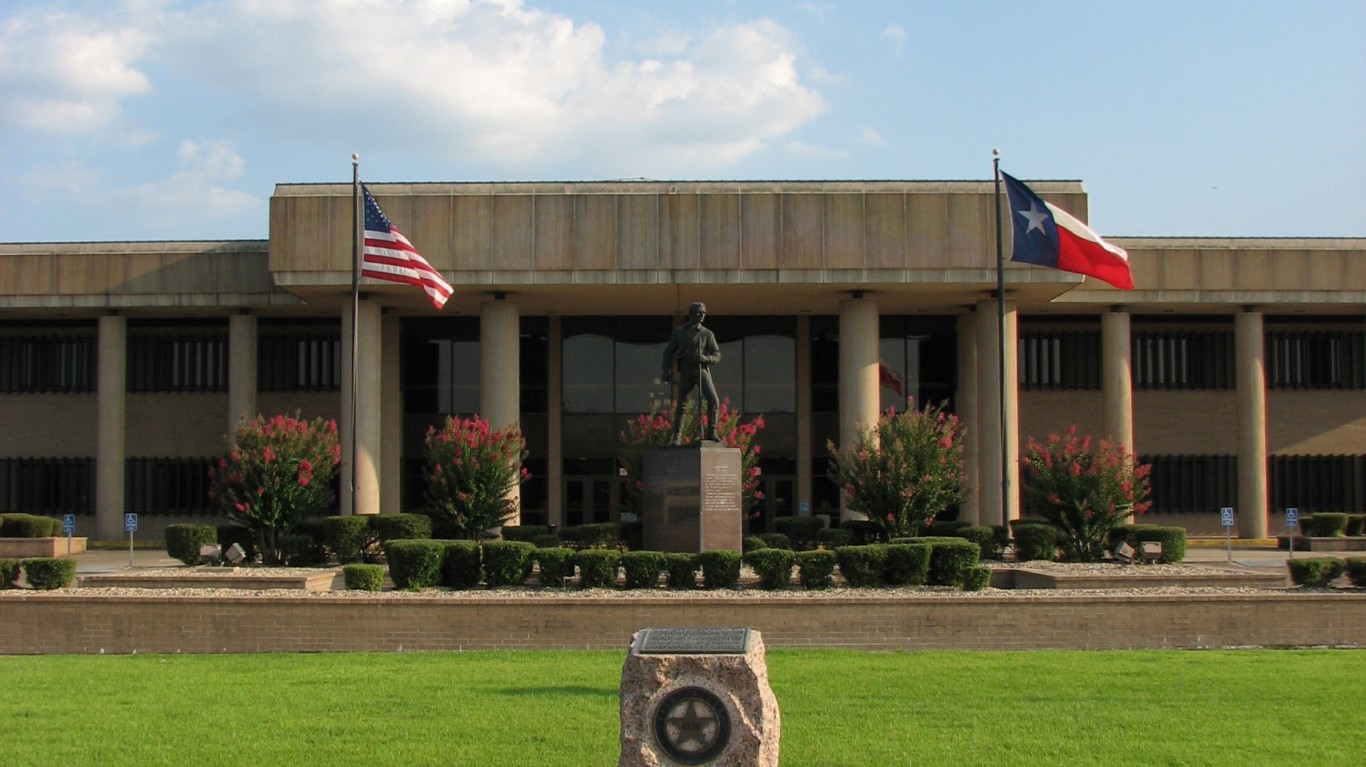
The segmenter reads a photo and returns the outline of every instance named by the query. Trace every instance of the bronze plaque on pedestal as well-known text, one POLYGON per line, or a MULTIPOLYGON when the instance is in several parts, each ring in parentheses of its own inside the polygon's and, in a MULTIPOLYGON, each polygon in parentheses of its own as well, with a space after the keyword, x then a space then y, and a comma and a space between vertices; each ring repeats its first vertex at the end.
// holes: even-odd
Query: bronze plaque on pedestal
POLYGON ((741 458, 739 449, 705 445, 690 445, 663 448, 644 455, 644 505, 641 523, 645 550, 699 553, 703 551, 723 549, 740 551, 743 524, 741 458))

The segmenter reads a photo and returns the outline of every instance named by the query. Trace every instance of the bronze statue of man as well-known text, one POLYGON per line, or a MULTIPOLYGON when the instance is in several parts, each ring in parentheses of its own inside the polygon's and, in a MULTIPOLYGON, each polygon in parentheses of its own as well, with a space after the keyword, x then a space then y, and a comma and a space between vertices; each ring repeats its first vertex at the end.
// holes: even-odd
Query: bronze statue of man
POLYGON ((662 381, 669 382, 673 380, 673 366, 676 361, 679 370, 678 393, 674 411, 673 444, 682 444, 681 430, 686 402, 692 391, 698 388, 706 404, 707 425, 704 440, 718 441, 716 422, 719 400, 709 369, 720 362, 721 356, 719 346, 711 330, 702 326, 707 307, 701 302, 694 302, 689 308, 687 321, 673 331, 664 352, 662 381))

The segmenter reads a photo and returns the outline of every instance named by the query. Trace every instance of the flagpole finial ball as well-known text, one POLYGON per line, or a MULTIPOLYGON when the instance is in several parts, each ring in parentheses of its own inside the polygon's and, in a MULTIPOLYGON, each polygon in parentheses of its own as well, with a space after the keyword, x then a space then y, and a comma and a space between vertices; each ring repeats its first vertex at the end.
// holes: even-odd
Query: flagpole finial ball
POLYGON ((992 150, 992 154, 994 158, 999 158, 1001 153, 999 149, 995 148, 992 150))
POLYGON ((358 161, 359 157, 359 153, 353 153, 352 156, 352 160, 354 161, 358 161))

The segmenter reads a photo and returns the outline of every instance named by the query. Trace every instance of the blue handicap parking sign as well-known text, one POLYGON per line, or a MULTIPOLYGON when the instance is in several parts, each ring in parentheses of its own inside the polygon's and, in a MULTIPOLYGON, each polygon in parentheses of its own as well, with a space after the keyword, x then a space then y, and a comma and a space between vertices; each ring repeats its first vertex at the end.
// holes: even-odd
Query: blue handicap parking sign
POLYGON ((1224 507, 1220 509, 1221 519, 1221 523, 1223 527, 1234 527, 1234 511, 1232 507, 1224 507))
POLYGON ((1285 522, 1287 527, 1294 527, 1298 525, 1298 508, 1285 508, 1285 522))
POLYGON ((64 514, 62 520, 63 532, 68 535, 75 531, 75 514, 64 514))
POLYGON ((136 532, 138 528, 138 515, 135 513, 125 513, 125 532, 136 532))

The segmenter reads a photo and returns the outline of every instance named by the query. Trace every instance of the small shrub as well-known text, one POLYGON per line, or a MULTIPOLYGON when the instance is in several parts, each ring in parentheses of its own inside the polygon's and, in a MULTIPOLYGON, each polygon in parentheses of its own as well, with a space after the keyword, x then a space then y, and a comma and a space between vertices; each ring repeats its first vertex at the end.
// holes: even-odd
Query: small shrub
POLYGON ((836 549, 842 546, 852 545, 853 538, 853 534, 848 530, 840 528, 828 528, 817 531, 817 545, 822 548, 832 550, 836 549))
POLYGON ((576 553, 574 560, 579 569, 580 587, 584 589, 597 588, 613 588, 618 574, 621 552, 610 549, 585 549, 576 553))
POLYGON ((672 589, 697 589, 698 554, 675 552, 665 554, 665 568, 668 587, 672 589))
POLYGON ((979 565, 980 549, 978 545, 964 539, 954 539, 946 541, 935 541, 931 545, 929 569, 926 581, 928 585, 961 586, 969 570, 979 565))
POLYGON ((377 592, 381 590, 383 582, 384 569, 381 565, 373 564, 354 563, 345 565, 342 569, 345 586, 349 590, 353 590, 377 592))
POLYGON ((866 588, 874 588, 882 585, 882 575, 887 555, 887 544, 869 544, 840 547, 834 551, 842 574, 851 587, 866 588))
POLYGON ((759 535, 747 535, 742 538, 742 552, 747 553, 751 551, 769 547, 759 535))
POLYGON ((606 548, 620 549, 622 545, 621 532, 621 524, 608 522, 566 527, 561 530, 560 537, 564 543, 575 549, 606 548))
POLYGON ((1359 536, 1366 535, 1366 514, 1358 514, 1356 515, 1349 515, 1346 534, 1349 536, 1359 536))
POLYGON ((326 518, 323 523, 324 539, 327 547, 341 564, 372 561, 377 540, 370 525, 369 517, 365 515, 345 515, 326 518))
POLYGON ((562 543, 558 535, 554 534, 537 535, 532 542, 535 547, 540 548, 562 548, 562 543))
POLYGON ((1336 557, 1306 557, 1288 560, 1289 571, 1292 582, 1300 586, 1316 588, 1327 588, 1331 582, 1343 573, 1345 569, 1345 561, 1336 557))
POLYGON ((962 586, 964 591, 980 591, 986 589, 989 585, 992 572, 991 568, 985 566, 977 565, 970 568, 965 572, 962 586))
POLYGON ((277 544, 281 560, 285 565, 295 567, 316 567, 326 564, 328 557, 327 549, 317 542, 310 535, 294 533, 280 537, 277 544))
POLYGON ((883 574, 883 578, 886 583, 893 586, 912 585, 923 585, 926 581, 930 564, 931 546, 923 543, 899 543, 887 545, 883 574))
POLYGON ((396 587, 415 591, 438 585, 442 579, 442 569, 445 553, 445 546, 444 542, 427 539, 418 540, 410 539, 388 541, 384 545, 383 550, 389 568, 390 576, 396 587))
POLYGON ((858 546, 887 542, 888 536, 883 525, 869 520, 851 519, 842 521, 839 528, 848 532, 851 537, 851 545, 858 546))
POLYGON ((1013 525, 1015 556, 1016 561, 1051 561, 1056 557, 1058 534, 1056 528, 1046 523, 1025 522, 1013 525))
POLYGON ((822 590, 827 588, 832 584, 834 570, 837 563, 835 551, 818 549, 798 552, 794 555, 798 570, 798 580, 804 588, 812 590, 822 590))
POLYGON ((20 575, 21 565, 21 560, 17 559, 0 558, 0 590, 14 588, 16 585, 20 575))
POLYGON ((22 560, 22 567, 29 585, 36 590, 52 590, 69 587, 74 580, 76 571, 76 560, 67 558, 31 558, 22 560))
POLYGON ((629 551, 622 554, 621 563, 624 576, 624 584, 626 589, 653 589, 658 587, 660 574, 664 567, 665 557, 664 552, 650 551, 629 551))
POLYGON ((1344 537, 1347 533, 1349 519, 1348 515, 1344 513, 1326 512, 1319 512, 1306 516, 1301 520, 1305 535, 1313 537, 1344 537))
POLYGON ((500 532, 502 540, 530 542, 534 544, 537 537, 551 534, 550 527, 546 525, 503 525, 500 532))
POLYGON ((167 552, 169 556, 191 566, 200 564, 200 546, 217 544, 218 531, 215 526, 203 524, 173 524, 167 526, 163 533, 167 552))
POLYGON ((375 536, 381 544, 390 540, 411 539, 428 539, 432 537, 432 519, 426 515, 406 513, 389 515, 375 515, 369 517, 369 522, 375 536))
POLYGON ((567 581, 575 576, 576 572, 574 561, 575 550, 563 547, 547 547, 535 549, 533 557, 539 568, 539 582, 542 587, 563 587, 567 585, 567 581))
POLYGON ((790 583, 792 568, 795 560, 794 553, 790 549, 780 548, 767 548, 753 551, 745 556, 744 561, 758 574, 760 587, 767 590, 785 589, 790 583))
POLYGON ((788 537, 794 549, 801 551, 815 548, 818 532, 826 526, 826 518, 819 516, 790 516, 774 518, 774 526, 777 532, 782 533, 788 537))
POLYGON ((1345 560, 1344 565, 1349 578, 1353 585, 1358 588, 1366 588, 1366 557, 1353 557, 1345 560))
POLYGON ((1186 532, 1184 528, 1171 526, 1147 525, 1135 525, 1132 529, 1132 538, 1128 541, 1137 548, 1137 543, 1145 541, 1156 541, 1162 544, 1163 552, 1159 562, 1166 564, 1182 562, 1185 558, 1186 540, 1186 532))
POLYGON ((793 550, 793 546, 789 537, 785 533, 764 533, 759 536, 768 548, 793 550))
POLYGON ((494 540, 483 543, 483 564, 486 583, 491 587, 510 586, 520 586, 529 576, 532 566, 532 554, 535 549, 530 543, 515 541, 500 541, 494 540))
POLYGON ((740 551, 720 549, 703 552, 697 555, 698 563, 702 572, 703 587, 710 590, 723 589, 734 589, 738 585, 742 561, 740 551))
POLYGON ((957 528, 951 535, 968 540, 978 545, 981 559, 992 559, 995 552, 996 532, 992 527, 966 524, 957 528))
POLYGON ((481 580, 481 549, 477 542, 466 540, 442 540, 441 584, 454 589, 466 589, 476 587, 481 580))
POLYGON ((4 515, 3 530, 0 537, 33 538, 56 537, 60 535, 62 528, 60 520, 54 518, 24 513, 12 513, 4 515))

